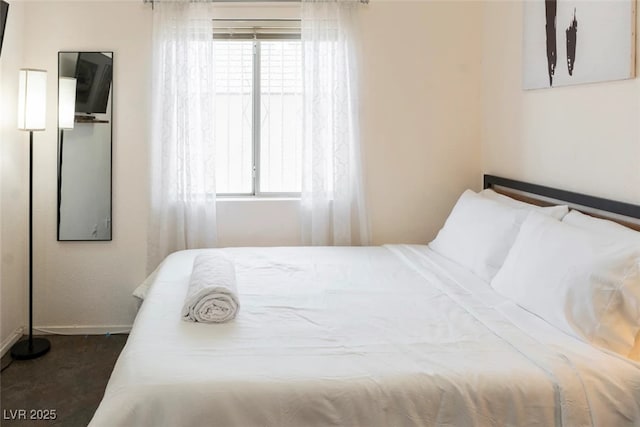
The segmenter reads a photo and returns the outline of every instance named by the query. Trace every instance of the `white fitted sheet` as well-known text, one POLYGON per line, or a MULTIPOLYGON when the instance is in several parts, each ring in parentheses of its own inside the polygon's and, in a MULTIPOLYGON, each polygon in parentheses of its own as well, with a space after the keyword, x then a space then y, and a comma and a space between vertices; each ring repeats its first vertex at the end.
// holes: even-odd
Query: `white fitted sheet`
POLYGON ((425 246, 393 245, 381 247, 351 248, 251 248, 221 249, 236 265, 237 285, 242 307, 235 320, 226 324, 200 324, 181 321, 180 314, 194 257, 205 250, 182 251, 167 257, 137 317, 126 347, 119 358, 91 426, 217 426, 224 427, 385 426, 640 426, 640 365, 572 338, 504 299, 485 282, 435 254, 425 246))

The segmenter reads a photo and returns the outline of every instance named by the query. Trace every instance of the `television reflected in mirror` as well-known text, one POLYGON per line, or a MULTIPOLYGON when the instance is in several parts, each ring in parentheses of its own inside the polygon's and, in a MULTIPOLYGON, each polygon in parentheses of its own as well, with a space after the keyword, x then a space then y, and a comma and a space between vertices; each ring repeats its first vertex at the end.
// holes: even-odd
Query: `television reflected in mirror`
POLYGON ((112 239, 112 162, 113 52, 59 52, 58 129, 58 218, 57 237, 59 241, 108 241, 112 239))
POLYGON ((1 56, 3 42, 4 38, 5 29, 7 21, 9 7, 8 3, 2 0, 0 0, 0 54, 1 56))

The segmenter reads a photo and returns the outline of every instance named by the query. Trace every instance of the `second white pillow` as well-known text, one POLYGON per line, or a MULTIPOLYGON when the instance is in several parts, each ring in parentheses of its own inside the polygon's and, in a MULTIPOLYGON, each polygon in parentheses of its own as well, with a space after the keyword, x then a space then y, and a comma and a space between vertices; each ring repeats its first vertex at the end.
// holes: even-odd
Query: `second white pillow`
POLYGON ((632 348, 636 335, 640 329, 640 247, 629 242, 610 241, 597 234, 567 224, 532 211, 522 225, 518 236, 501 269, 491 282, 492 287, 527 310, 537 315, 563 331, 597 345, 627 356, 632 348))

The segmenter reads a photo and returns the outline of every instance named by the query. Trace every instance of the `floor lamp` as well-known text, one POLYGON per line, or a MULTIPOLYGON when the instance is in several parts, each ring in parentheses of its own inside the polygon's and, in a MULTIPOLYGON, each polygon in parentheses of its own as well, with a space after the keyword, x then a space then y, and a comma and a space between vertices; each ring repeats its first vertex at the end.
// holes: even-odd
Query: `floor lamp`
POLYGON ((22 69, 19 72, 18 117, 18 129, 28 131, 30 136, 29 163, 29 226, 28 259, 29 266, 28 273, 29 295, 29 332, 28 339, 20 341, 11 347, 11 354, 14 359, 34 359, 47 353, 50 349, 50 342, 44 338, 33 338, 33 282, 32 278, 33 266, 32 230, 33 194, 33 132, 45 130, 46 114, 46 86, 47 74, 46 70, 22 69))

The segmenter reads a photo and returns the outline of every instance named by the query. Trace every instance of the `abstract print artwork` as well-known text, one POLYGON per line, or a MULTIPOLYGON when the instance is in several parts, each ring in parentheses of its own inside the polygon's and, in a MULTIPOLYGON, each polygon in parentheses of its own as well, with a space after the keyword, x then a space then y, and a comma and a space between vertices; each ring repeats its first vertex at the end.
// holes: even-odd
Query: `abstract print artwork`
POLYGON ((635 0, 526 0, 523 5, 524 10, 523 59, 523 89, 534 89, 633 78, 635 74, 635 0))

